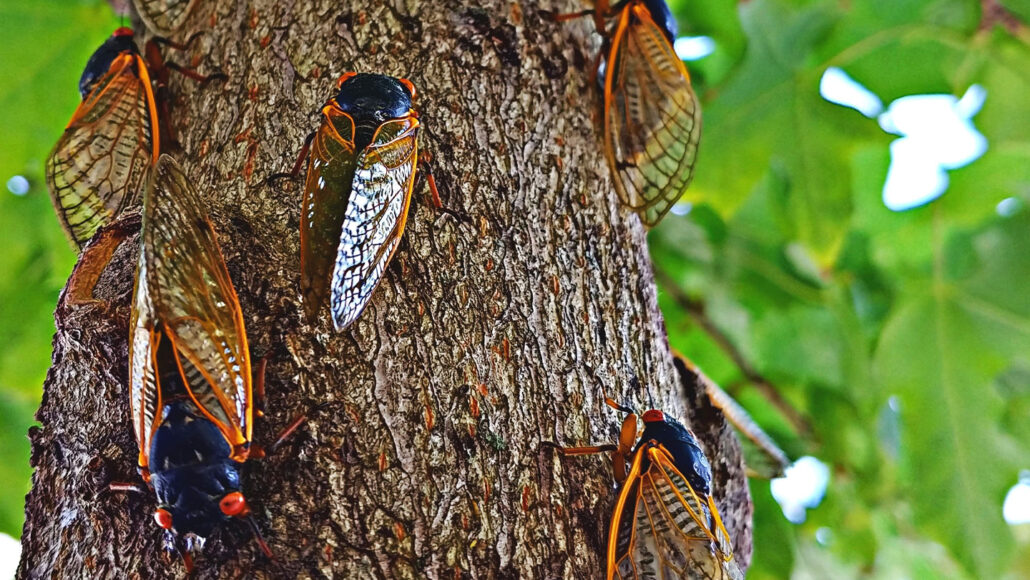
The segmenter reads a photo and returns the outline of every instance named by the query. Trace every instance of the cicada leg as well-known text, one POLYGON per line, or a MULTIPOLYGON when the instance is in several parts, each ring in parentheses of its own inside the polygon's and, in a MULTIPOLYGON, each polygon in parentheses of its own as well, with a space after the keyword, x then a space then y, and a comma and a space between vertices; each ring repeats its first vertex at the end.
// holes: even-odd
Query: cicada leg
MULTIPOLYGON (((248 458, 261 459, 276 451, 281 444, 307 421, 308 411, 298 415, 285 427, 277 434, 272 444, 266 447, 259 444, 251 444, 248 458)), ((255 390, 255 411, 258 416, 264 416, 265 389, 265 374, 267 366, 267 356, 261 358, 254 376, 255 390)))
POLYGON ((148 41, 144 48, 146 61, 151 70, 155 84, 155 99, 158 110, 158 118, 161 125, 159 132, 162 141, 161 148, 166 149, 179 143, 169 120, 170 116, 169 106, 170 98, 166 91, 170 75, 169 71, 173 70, 186 77, 196 81, 202 85, 212 80, 226 80, 228 76, 219 71, 208 75, 202 75, 191 68, 185 67, 163 57, 159 48, 159 44, 180 50, 187 50, 200 33, 196 33, 184 44, 179 44, 161 37, 154 38, 148 41))
POLYGON ((421 189, 423 183, 427 184, 430 195, 430 202, 434 209, 450 215, 460 223, 465 222, 471 224, 471 218, 463 212, 446 207, 442 201, 432 168, 433 155, 427 151, 420 151, 417 162, 417 181, 414 185, 415 190, 421 189))
POLYGON ((285 178, 294 179, 298 176, 305 160, 307 159, 310 148, 317 131, 312 131, 307 136, 294 164, 292 169, 288 172, 275 173, 266 178, 266 184, 271 185, 276 180, 285 178))

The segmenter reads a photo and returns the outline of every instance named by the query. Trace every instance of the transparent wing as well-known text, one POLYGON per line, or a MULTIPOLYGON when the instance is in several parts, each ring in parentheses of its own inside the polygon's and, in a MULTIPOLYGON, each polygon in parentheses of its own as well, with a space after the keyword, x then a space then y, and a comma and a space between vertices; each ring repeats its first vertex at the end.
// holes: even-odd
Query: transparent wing
POLYGON ((639 579, 743 580, 743 574, 732 558, 728 538, 719 518, 710 511, 708 499, 698 496, 676 468, 667 452, 653 444, 646 444, 637 452, 629 476, 620 493, 610 532, 608 560, 608 578, 639 579))
POLYGON ((637 212, 646 225, 653 226, 660 220, 687 188, 691 180, 701 133, 701 112, 685 67, 642 3, 636 2, 629 5, 621 14, 612 40, 605 83, 605 135, 606 155, 613 172, 616 190, 622 202, 637 212))
POLYGON ((381 280, 387 265, 398 245, 404 230, 414 181, 417 158, 417 136, 419 124, 414 115, 386 122, 379 128, 371 144, 359 158, 341 229, 331 287, 331 307, 335 327, 339 330, 346 328, 360 315, 381 280))
MULTIPOLYGON (((172 157, 162 156, 148 181, 144 197, 141 258, 138 276, 137 302, 148 303, 149 325, 163 332, 174 347, 186 385, 197 404, 218 426, 238 454, 244 452, 251 438, 252 428, 251 371, 247 341, 239 303, 211 226, 195 192, 172 157)), ((157 346, 151 339, 149 349, 155 353, 157 346)), ((146 386, 145 374, 141 374, 140 385, 146 386)))
POLYGON ((349 115, 327 104, 323 111, 324 118, 310 145, 301 219, 301 286, 305 311, 312 320, 329 296, 330 277, 339 243, 341 227, 351 191, 357 159, 354 149, 354 123, 349 115))
POLYGON ((109 71, 79 106, 46 163, 46 178, 54 206, 68 236, 79 248, 91 238, 98 228, 109 222, 136 199, 142 187, 147 167, 157 160, 156 108, 144 62, 137 54, 122 54, 113 62, 109 71))
POLYGON ((149 298, 148 286, 145 282, 147 275, 145 261, 141 260, 137 274, 130 326, 130 410, 140 450, 138 463, 141 468, 149 468, 149 450, 155 427, 155 418, 161 405, 160 392, 156 375, 156 359, 160 338, 155 328, 156 323, 152 303, 149 298))
POLYGON ((162 36, 168 36, 180 28, 197 0, 134 0, 136 10, 148 28, 156 34, 162 36))

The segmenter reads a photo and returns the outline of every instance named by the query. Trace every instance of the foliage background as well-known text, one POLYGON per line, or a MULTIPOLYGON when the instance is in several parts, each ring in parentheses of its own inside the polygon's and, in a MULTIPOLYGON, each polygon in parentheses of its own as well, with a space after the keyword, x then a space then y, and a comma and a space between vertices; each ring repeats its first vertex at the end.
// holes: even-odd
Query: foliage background
MULTIPOLYGON (((705 110, 705 129, 695 182, 684 198, 696 204, 687 216, 670 215, 649 237, 671 343, 732 392, 794 457, 813 454, 831 467, 831 483, 824 502, 799 527, 785 521, 764 480, 752 480, 755 503, 755 563, 748 578, 963 578, 1030 577, 1030 529, 1009 527, 1001 517, 1002 500, 1021 469, 1030 467, 1030 72, 1030 35, 1021 20, 1030 17, 1030 1, 1002 1, 1010 18, 997 18, 998 2, 967 0, 752 0, 748 2, 672 0, 683 33, 714 38, 716 53, 689 66, 705 110), (928 205, 896 214, 880 201, 893 137, 856 111, 823 101, 817 87, 829 66, 840 67, 887 103, 905 95, 932 93, 960 95, 974 82, 987 89, 987 102, 973 121, 990 142, 986 155, 951 175, 948 193, 928 205), (1012 215, 1001 216, 995 206, 1006 197, 1019 200, 1012 215)), ((4 127, 0 180, 23 174, 32 186, 24 197, 0 191, 0 521, 0 531, 18 536, 29 475, 27 438, 49 360, 53 307, 75 258, 53 216, 42 175, 43 161, 78 102, 76 82, 89 55, 119 22, 100 0, 9 0, 0 5, 0 127, 4 127)))

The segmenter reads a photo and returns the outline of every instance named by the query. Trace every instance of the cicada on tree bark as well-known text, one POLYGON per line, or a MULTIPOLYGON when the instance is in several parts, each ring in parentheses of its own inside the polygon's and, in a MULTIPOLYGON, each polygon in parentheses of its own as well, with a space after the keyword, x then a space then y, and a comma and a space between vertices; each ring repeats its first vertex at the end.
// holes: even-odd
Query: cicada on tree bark
POLYGON ((685 578, 693 580, 743 580, 744 575, 733 558, 731 539, 723 523, 711 492, 712 475, 710 465, 695 436, 679 422, 656 409, 647 410, 641 417, 645 427, 638 437, 638 418, 633 411, 608 399, 607 404, 629 414, 622 425, 619 441, 616 445, 560 448, 565 455, 580 455, 612 452, 614 475, 620 488, 609 526, 607 550, 607 579, 685 578))
POLYGON ((47 160, 45 170, 47 183, 56 212, 69 238, 80 250, 99 228, 109 223, 125 209, 136 204, 148 169, 174 140, 164 120, 168 117, 168 98, 164 93, 170 69, 201 82, 221 75, 204 76, 162 58, 158 43, 184 50, 187 46, 160 39, 152 39, 146 43, 144 55, 138 50, 132 29, 121 27, 90 57, 80 80, 79 89, 83 99, 47 160))
POLYGON ((192 555, 219 524, 231 518, 245 518, 250 524, 262 549, 271 555, 259 534, 241 489, 240 467, 254 452, 251 446, 254 407, 250 355, 240 306, 213 229, 188 179, 173 158, 163 154, 149 174, 144 195, 140 252, 130 326, 130 408, 139 447, 139 471, 156 495, 158 506, 153 516, 160 527, 166 530, 166 544, 181 553, 190 568, 192 555))
POLYGON ((655 226, 684 193, 692 180, 701 134, 701 110, 686 67, 672 47, 678 29, 675 19, 664 0, 625 0, 613 4, 606 0, 597 0, 593 9, 552 16, 559 21, 591 14, 604 39, 596 72, 603 88, 604 108, 604 152, 613 175, 614 186, 621 202, 637 213, 647 227, 655 226))
POLYGON ((46 178, 54 206, 66 232, 76 247, 81 248, 100 227, 108 223, 138 197, 148 167, 157 161, 159 153, 158 109, 147 64, 134 42, 133 30, 120 27, 89 59, 79 84, 83 100, 46 162, 46 178))
MULTIPOLYGON (((421 124, 414 108, 415 89, 410 81, 383 75, 351 72, 339 78, 337 94, 321 108, 321 125, 308 139, 293 170, 296 175, 306 154, 307 168, 301 211, 301 288, 305 311, 309 319, 314 319, 328 297, 334 328, 343 330, 357 319, 368 303, 403 235, 420 160, 418 140, 421 124)), ((432 174, 427 172, 427 178, 436 206, 441 206, 432 174)))

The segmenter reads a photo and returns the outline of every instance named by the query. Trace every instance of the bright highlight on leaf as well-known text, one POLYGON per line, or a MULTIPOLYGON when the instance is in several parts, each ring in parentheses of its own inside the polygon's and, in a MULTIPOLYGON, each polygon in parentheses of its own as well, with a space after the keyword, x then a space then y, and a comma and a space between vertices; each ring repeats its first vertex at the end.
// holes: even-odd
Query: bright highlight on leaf
POLYGON ((986 98, 986 89, 972 84, 960 100, 951 95, 912 95, 895 100, 884 113, 880 98, 838 68, 832 67, 825 71, 820 82, 820 94, 828 101, 853 108, 870 118, 878 117, 878 123, 884 131, 902 136, 890 144, 891 162, 883 189, 883 202, 892 211, 902 211, 923 205, 941 196, 947 189, 949 182, 947 171, 962 167, 982 156, 987 149, 987 139, 976 129, 971 120, 980 110, 986 98))
POLYGON ((947 170, 960 168, 983 155, 987 148, 987 139, 976 130, 970 119, 980 110, 986 97, 986 91, 978 85, 972 85, 961 99, 948 95, 915 95, 895 100, 878 120, 885 131, 903 136, 891 144, 891 162, 883 192, 884 203, 890 210, 901 211, 922 205, 942 195, 948 187, 947 170))
POLYGON ((21 196, 28 193, 30 185, 27 179, 23 176, 19 175, 15 175, 7 181, 7 188, 12 194, 21 196))
POLYGON ((794 524, 804 523, 806 516, 806 509, 811 509, 818 506, 825 494, 829 481, 830 474, 828 466, 813 456, 803 456, 787 469, 785 477, 773 479, 770 486, 772 495, 780 505, 785 517, 794 524))
POLYGON ((831 67, 824 72, 820 82, 820 95, 829 102, 853 108, 867 117, 872 118, 880 114, 883 110, 883 104, 880 98, 846 74, 841 68, 831 67))
POLYGON ((1006 496, 1003 506, 1003 516, 1009 525, 1030 524, 1030 470, 1024 470, 1020 476, 1020 481, 1010 489, 1006 496))
POLYGON ((715 49, 715 43, 712 38, 705 36, 686 36, 675 39, 673 48, 679 58, 685 61, 692 61, 699 60, 713 53, 715 49))

